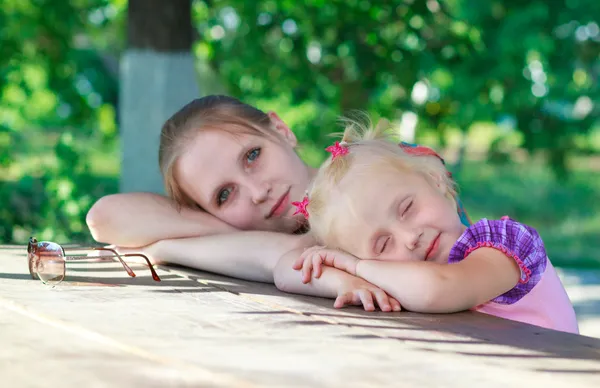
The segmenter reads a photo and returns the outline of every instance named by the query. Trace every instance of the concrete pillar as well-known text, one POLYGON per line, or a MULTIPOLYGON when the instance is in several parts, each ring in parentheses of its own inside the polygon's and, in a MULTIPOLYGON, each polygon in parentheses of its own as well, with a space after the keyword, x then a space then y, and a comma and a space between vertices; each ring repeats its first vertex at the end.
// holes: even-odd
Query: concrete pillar
POLYGON ((193 31, 191 19, 191 0, 129 0, 128 9, 128 48, 121 59, 119 109, 121 141, 121 169, 120 192, 142 191, 164 193, 163 185, 158 166, 158 152, 160 129, 165 120, 178 109, 191 100, 200 96, 200 92, 191 50, 193 39, 193 31))

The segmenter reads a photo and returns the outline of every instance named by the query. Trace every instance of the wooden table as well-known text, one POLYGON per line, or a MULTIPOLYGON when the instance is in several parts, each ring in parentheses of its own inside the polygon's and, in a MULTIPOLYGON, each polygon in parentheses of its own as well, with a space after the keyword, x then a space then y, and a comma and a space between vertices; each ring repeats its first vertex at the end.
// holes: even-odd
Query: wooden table
POLYGON ((133 267, 138 276, 130 279, 117 263, 68 263, 66 281, 53 288, 31 279, 28 273, 24 247, 12 248, 3 247, 0 251, 0 373, 2 387, 18 388, 23 387, 306 387, 468 387, 600 387, 600 339, 557 332, 471 312, 447 315, 430 315, 407 313, 367 313, 358 308, 333 309, 331 300, 284 294, 271 285, 242 281, 176 267, 156 267, 163 282, 153 282, 148 270, 139 265, 133 267))

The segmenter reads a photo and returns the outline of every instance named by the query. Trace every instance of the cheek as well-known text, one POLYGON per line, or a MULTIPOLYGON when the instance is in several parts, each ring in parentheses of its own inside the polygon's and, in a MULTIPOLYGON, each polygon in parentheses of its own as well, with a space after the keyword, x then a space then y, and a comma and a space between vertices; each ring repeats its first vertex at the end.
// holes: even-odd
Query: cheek
POLYGON ((378 257, 379 260, 400 262, 407 261, 411 261, 412 259, 411 252, 405 249, 403 249, 399 239, 398 241, 399 236, 396 236, 393 248, 389 250, 384 254, 378 257))
POLYGON ((239 203, 234 206, 230 207, 223 212, 220 218, 224 221, 235 227, 239 229, 245 230, 252 229, 257 225, 258 221, 257 217, 253 214, 252 209, 239 203))
POLYGON ((396 250, 388 252, 384 255, 380 255, 380 256, 376 258, 379 260, 386 261, 391 261, 400 262, 409 261, 412 259, 411 258, 407 252, 403 252, 398 249, 394 249, 396 250))
POLYGON ((444 197, 439 197, 432 201, 433 206, 427 207, 425 211, 428 213, 430 218, 438 220, 437 222, 447 226, 455 224, 455 221, 459 219, 456 206, 449 200, 444 197))
POLYGON ((277 154, 275 163, 278 169, 282 174, 287 175, 297 175, 302 172, 305 168, 304 164, 294 152, 293 150, 279 150, 278 154, 277 154))

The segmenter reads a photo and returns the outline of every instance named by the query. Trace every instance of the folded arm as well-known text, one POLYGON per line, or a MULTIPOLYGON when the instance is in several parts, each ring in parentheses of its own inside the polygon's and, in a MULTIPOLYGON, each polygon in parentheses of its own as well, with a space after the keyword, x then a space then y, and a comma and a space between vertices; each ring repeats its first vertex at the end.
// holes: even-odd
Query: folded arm
POLYGON ((356 275, 380 287, 398 300, 408 310, 419 312, 442 313, 466 310, 491 300, 515 287, 520 277, 520 268, 515 261, 496 249, 488 248, 479 248, 459 263, 451 264, 441 264, 422 262, 398 262, 367 260, 360 260, 356 266, 356 275))
POLYGON ((339 308, 349 305, 362 305, 366 311, 374 311, 376 305, 383 311, 401 311, 400 303, 381 289, 365 280, 333 267, 324 267, 318 278, 315 278, 308 282, 304 282, 302 272, 293 268, 293 264, 302 254, 308 244, 314 244, 314 241, 308 239, 303 242, 302 247, 288 252, 280 258, 274 270, 274 281, 278 289, 285 292, 306 295, 329 298, 335 298, 334 307, 339 308))
POLYGON ((302 273, 292 268, 292 263, 306 247, 315 243, 309 235, 289 235, 270 232, 249 231, 236 233, 187 238, 162 240, 140 249, 119 249, 124 252, 141 252, 147 254, 155 262, 166 262, 247 280, 274 283, 280 290, 292 293, 336 299, 333 307, 341 308, 347 305, 363 305, 365 309, 372 312, 377 304, 383 311, 400 311, 400 304, 379 288, 362 279, 335 268, 325 268, 320 278, 307 284, 302 281, 302 273))
POLYGON ((108 195, 98 200, 89 211, 86 218, 86 222, 93 238, 97 241, 123 247, 139 247, 154 243, 158 240, 187 237, 204 236, 221 233, 229 233, 238 230, 204 211, 185 208, 178 209, 171 199, 157 194, 139 192, 108 195))
POLYGON ((151 256, 154 261, 177 264, 196 269, 247 280, 273 283, 275 266, 281 257, 291 250, 300 249, 307 243, 307 236, 258 231, 243 231, 229 234, 218 234, 207 236, 161 240, 141 249, 145 253, 151 256))

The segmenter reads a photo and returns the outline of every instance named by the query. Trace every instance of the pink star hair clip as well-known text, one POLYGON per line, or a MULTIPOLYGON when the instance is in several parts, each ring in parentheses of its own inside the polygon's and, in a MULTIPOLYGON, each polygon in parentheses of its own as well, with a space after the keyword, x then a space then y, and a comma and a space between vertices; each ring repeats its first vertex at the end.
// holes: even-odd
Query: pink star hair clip
POLYGON ((301 202, 292 202, 292 206, 293 205, 298 209, 292 214, 295 215, 300 213, 302 213, 307 220, 309 218, 309 214, 307 210, 307 206, 309 205, 309 200, 308 195, 305 195, 305 196, 301 202))
POLYGON ((332 161, 339 156, 345 155, 348 154, 349 150, 347 146, 345 146, 346 142, 341 142, 344 144, 340 144, 337 140, 335 144, 326 148, 326 151, 331 153, 332 155, 332 161))

